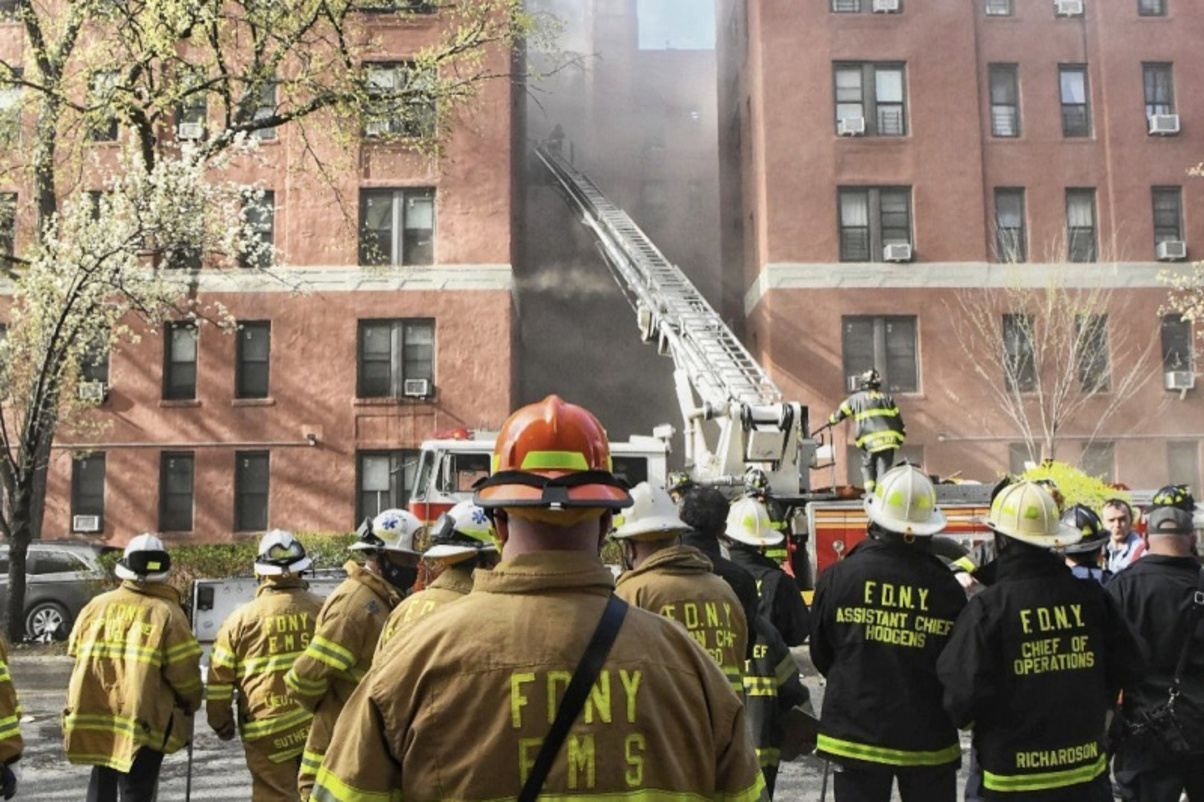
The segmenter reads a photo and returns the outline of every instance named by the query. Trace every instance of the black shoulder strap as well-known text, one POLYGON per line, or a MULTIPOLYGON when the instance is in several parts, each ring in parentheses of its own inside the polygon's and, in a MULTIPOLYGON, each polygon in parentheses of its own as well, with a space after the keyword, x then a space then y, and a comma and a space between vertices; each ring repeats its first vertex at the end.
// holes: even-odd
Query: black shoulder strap
POLYGON ((550 729, 540 748, 533 766, 518 797, 518 802, 535 802, 572 726, 580 714, 586 700, 612 647, 628 609, 628 604, 615 595, 611 595, 598 624, 570 681, 550 729))
POLYGON ((1194 638, 1196 627, 1204 610, 1204 566, 1198 573, 1197 584, 1188 607, 1184 614, 1186 622, 1186 632, 1178 658, 1175 671, 1170 688, 1172 698, 1178 695, 1182 676, 1186 669, 1189 656, 1194 638))

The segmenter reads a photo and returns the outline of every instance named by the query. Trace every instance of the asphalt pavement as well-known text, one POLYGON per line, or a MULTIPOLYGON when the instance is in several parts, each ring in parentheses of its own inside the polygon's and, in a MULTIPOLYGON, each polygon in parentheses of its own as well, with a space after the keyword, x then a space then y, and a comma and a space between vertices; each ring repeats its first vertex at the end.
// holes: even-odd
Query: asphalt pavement
MULTIPOLYGON (((84 798, 91 767, 67 764, 62 745, 60 718, 64 706, 72 661, 65 656, 18 652, 10 654, 10 666, 24 711, 22 729, 25 745, 20 790, 17 802, 28 800, 39 802, 81 802, 84 798)), ((222 800, 226 802, 247 802, 250 798, 250 777, 245 765, 239 740, 223 742, 215 737, 205 724, 203 712, 198 718, 193 758, 191 800, 222 800)), ((811 756, 781 766, 775 797, 777 801, 819 802, 824 768, 823 761, 811 756)), ((157 802, 185 802, 188 757, 185 750, 165 758, 157 802)), ((822 700, 822 685, 815 677, 804 677, 817 709, 822 700)), ((827 800, 832 800, 830 778, 827 800)))

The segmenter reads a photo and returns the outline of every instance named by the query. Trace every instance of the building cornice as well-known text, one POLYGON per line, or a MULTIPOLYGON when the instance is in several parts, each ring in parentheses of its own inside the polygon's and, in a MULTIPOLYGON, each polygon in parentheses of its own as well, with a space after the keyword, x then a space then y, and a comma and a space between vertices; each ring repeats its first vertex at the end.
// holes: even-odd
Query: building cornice
MULTIPOLYGON (((511 291, 514 285, 512 265, 507 264, 469 264, 413 267, 303 266, 278 267, 269 271, 208 269, 192 273, 164 272, 167 278, 178 281, 183 289, 194 285, 198 291, 208 293, 321 293, 346 292, 437 291, 511 291)), ((4 278, 0 283, 0 294, 12 294, 12 281, 4 278)))
POLYGON ((1187 263, 1168 264, 1155 262, 1053 263, 1005 264, 981 262, 858 263, 784 263, 767 263, 746 292, 744 300, 745 313, 750 315, 768 292, 775 290, 802 289, 877 289, 922 288, 962 289, 975 288, 1042 288, 1056 282, 1058 286, 1073 288, 1170 288, 1163 276, 1169 273, 1185 273, 1191 269, 1187 263))

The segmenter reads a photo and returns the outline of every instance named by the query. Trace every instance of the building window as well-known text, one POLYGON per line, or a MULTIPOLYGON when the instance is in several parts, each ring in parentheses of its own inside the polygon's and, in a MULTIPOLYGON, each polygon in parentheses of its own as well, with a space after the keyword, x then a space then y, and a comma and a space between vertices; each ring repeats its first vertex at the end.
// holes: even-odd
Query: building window
POLYGON ((995 188, 995 230, 996 260, 1000 262, 1027 262, 1025 198, 1025 190, 1021 188, 995 188))
POLYGON ((434 321, 429 319, 363 320, 359 322, 359 345, 358 394, 359 398, 382 397, 402 397, 405 380, 433 380, 434 334, 434 321))
POLYGON ((207 101, 204 86, 206 78, 202 69, 189 67, 184 77, 183 86, 185 93, 175 108, 176 137, 182 140, 195 140, 203 138, 207 119, 207 101))
POLYGON ((260 399, 269 397, 270 353, 271 323, 264 321, 255 322, 238 322, 237 329, 236 398, 245 399, 260 399))
POLYGON ((95 142, 116 141, 118 134, 118 119, 113 112, 118 76, 115 70, 94 71, 89 78, 89 99, 91 108, 88 115, 88 140, 95 142))
POLYGON ((6 257, 12 257, 15 252, 15 242, 17 199, 17 194, 9 192, 0 192, 0 261, 4 261, 6 257))
POLYGON ((235 496, 234 529, 238 532, 255 532, 267 529, 268 523, 269 477, 269 452, 235 452, 235 496))
POLYGON ((1098 478, 1107 483, 1113 483, 1115 479, 1115 453, 1114 442, 1096 441, 1084 446, 1081 462, 1081 470, 1090 476, 1098 478))
POLYGON ((1018 443, 1009 443, 1008 448, 1009 472, 1012 476, 1018 476, 1024 473, 1031 465, 1035 465, 1038 461, 1030 451, 1028 445, 1022 441, 1018 443))
POLYGON ((1138 12, 1139 16, 1167 16, 1167 4, 1166 0, 1138 0, 1138 12))
POLYGON ((1152 191, 1154 234, 1155 245, 1168 241, 1182 241, 1182 225, 1181 192, 1180 187, 1155 187, 1152 191))
POLYGON ((1145 107, 1147 122, 1153 115, 1167 115, 1175 113, 1174 92, 1172 65, 1168 63, 1145 63, 1143 67, 1143 76, 1145 107))
POLYGON ((110 354, 107 337, 99 337, 87 350, 83 357, 81 365, 81 377, 83 381, 95 382, 109 386, 109 376, 110 354))
POLYGON ((160 484, 160 530, 166 532, 187 532, 193 529, 194 456, 193 452, 162 452, 161 457, 160 484))
POLYGON ((245 229, 243 233, 247 240, 245 247, 239 258, 240 266, 247 268, 268 269, 273 261, 275 197, 274 191, 268 190, 261 193, 249 193, 243 198, 242 217, 245 229))
POLYGON ((96 528, 88 527, 89 531, 103 531, 105 476, 105 453, 99 452, 83 457, 77 457, 72 462, 71 513, 73 518, 72 531, 76 531, 73 520, 77 516, 96 516, 100 525, 96 528))
POLYGON ((991 123, 993 137, 1016 137, 1020 135, 1020 119, 1018 85, 1018 69, 1016 64, 990 64, 989 69, 989 81, 991 104, 991 123))
POLYGON ((437 110, 434 92, 435 86, 428 73, 418 70, 414 62, 382 62, 365 64, 369 110, 365 124, 365 135, 380 136, 388 135, 415 138, 431 137, 436 131, 437 110))
POLYGON ((169 400, 183 400, 194 399, 196 395, 197 359, 197 328, 195 323, 184 321, 167 323, 165 327, 165 360, 163 398, 169 400))
POLYGON ((1107 392, 1110 385, 1109 350, 1107 324, 1108 318, 1106 314, 1075 315, 1075 346, 1074 350, 1078 382, 1083 392, 1090 394, 1107 392))
POLYGON ((1062 123, 1063 135, 1067 137, 1088 137, 1091 133, 1091 121, 1088 90, 1087 69, 1085 65, 1060 65, 1059 70, 1062 123))
MULTIPOLYGON (((0 78, 0 143, 11 144, 16 140, 20 130, 22 87, 16 83, 0 78)), ((10 67, 11 81, 17 81, 23 79, 23 67, 10 67)), ((3 14, 0 10, 0 19, 3 19, 3 14)))
POLYGON ((840 261, 884 261, 884 246, 891 244, 911 244, 911 220, 910 187, 890 188, 840 188, 839 193, 840 217, 840 261))
POLYGON ((872 136, 903 136, 907 134, 906 120, 904 65, 898 64, 866 63, 839 63, 834 66, 836 110, 836 123, 838 128, 842 119, 861 118, 865 120, 865 134, 872 136))
POLYGON ((868 370, 877 369, 882 377, 883 387, 894 393, 917 392, 918 386, 917 320, 916 316, 844 316, 842 320, 842 349, 846 390, 855 389, 856 376, 868 370))
POLYGON ((862 10, 862 0, 831 0, 831 11, 838 13, 860 13, 862 10))
POLYGON ((433 263, 433 235, 435 220, 435 190, 431 188, 410 188, 406 189, 377 189, 361 191, 361 215, 360 260, 363 265, 428 265, 433 263))
POLYGON ((1095 262, 1097 251, 1095 197, 1095 189, 1068 189, 1066 194, 1067 216, 1067 235, 1068 257, 1071 262, 1095 262))
POLYGON ((1185 441, 1183 442, 1168 442, 1167 449, 1168 482, 1172 484, 1180 484, 1187 485, 1191 489, 1194 496, 1198 497, 1200 491, 1199 446, 1196 441, 1185 441))
MULTIPOLYGON (((277 112, 277 97, 278 83, 274 80, 269 80, 262 85, 257 98, 256 107, 252 119, 257 122, 272 118, 277 112)), ((274 126, 254 129, 251 135, 261 141, 275 140, 277 136, 277 130, 274 126)))
POLYGON ((1164 372, 1193 371, 1192 323, 1177 313, 1163 315, 1161 322, 1161 335, 1162 363, 1164 372))
POLYGON ((1014 14, 1013 4, 1013 0, 985 0, 985 14, 988 16, 1010 16, 1014 14))
POLYGON ((416 450, 395 450, 375 452, 362 452, 358 453, 357 478, 357 521, 372 517, 387 509, 396 508, 405 508, 412 493, 420 452, 416 450))
POLYGON ((1034 320, 1031 315, 1014 313, 1002 315, 1002 330, 1005 382, 1009 392, 1033 392, 1036 387, 1036 370, 1033 347, 1034 339, 1034 320))

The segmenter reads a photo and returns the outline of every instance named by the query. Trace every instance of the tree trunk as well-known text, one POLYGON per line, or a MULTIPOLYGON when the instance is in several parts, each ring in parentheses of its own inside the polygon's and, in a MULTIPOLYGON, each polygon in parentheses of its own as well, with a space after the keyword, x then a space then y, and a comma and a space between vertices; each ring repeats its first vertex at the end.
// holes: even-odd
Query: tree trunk
POLYGON ((9 540, 9 581, 5 630, 10 643, 16 643, 25 639, 24 615, 25 609, 28 548, 32 537, 31 518, 32 487, 28 474, 24 477, 19 477, 16 486, 16 496, 11 500, 10 515, 11 534, 9 540))

